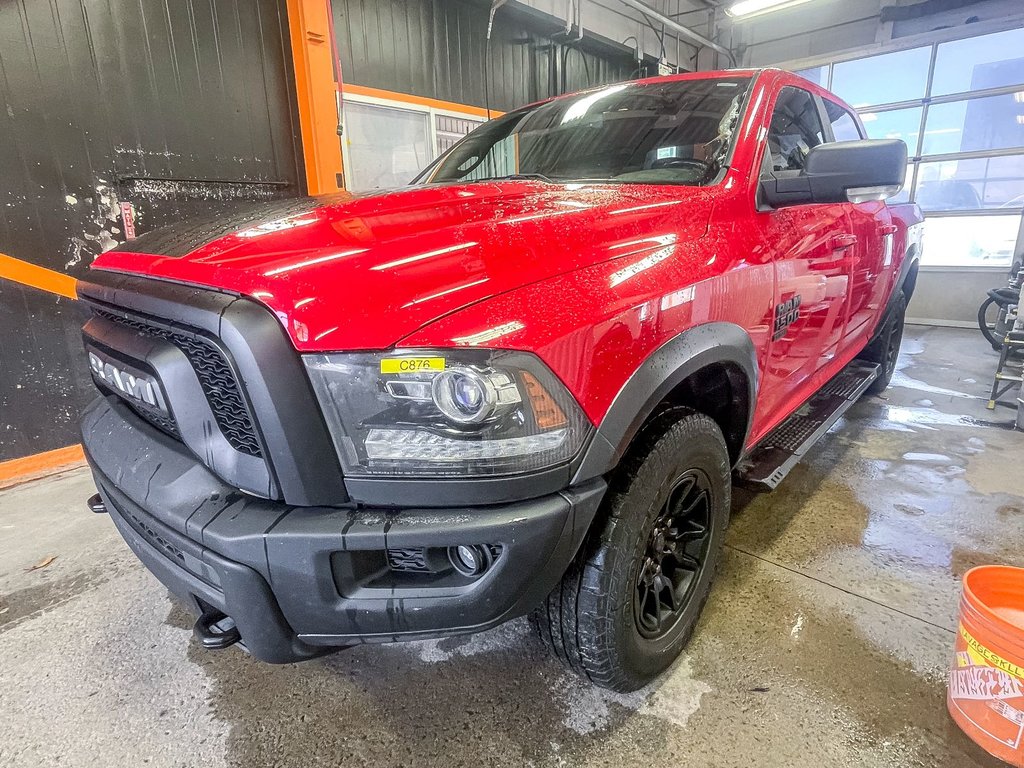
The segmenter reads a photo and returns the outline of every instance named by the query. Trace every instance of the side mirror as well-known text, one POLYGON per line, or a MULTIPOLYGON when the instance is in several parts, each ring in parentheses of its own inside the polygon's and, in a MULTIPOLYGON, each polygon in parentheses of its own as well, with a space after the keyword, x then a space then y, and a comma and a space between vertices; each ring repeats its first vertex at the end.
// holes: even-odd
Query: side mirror
POLYGON ((907 163, 907 146, 901 139, 863 140, 827 143, 812 148, 806 157, 804 170, 800 171, 778 171, 760 182, 761 201, 774 208, 790 205, 816 203, 863 202, 870 200, 884 200, 897 194, 903 186, 907 163))

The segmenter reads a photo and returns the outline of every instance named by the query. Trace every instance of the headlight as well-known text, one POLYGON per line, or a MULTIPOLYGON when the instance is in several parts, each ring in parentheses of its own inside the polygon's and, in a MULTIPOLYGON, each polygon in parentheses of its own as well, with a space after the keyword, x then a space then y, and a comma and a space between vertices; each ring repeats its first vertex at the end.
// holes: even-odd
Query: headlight
POLYGON ((541 470, 568 461, 579 451, 591 427, 580 407, 558 379, 533 354, 459 348, 441 351, 406 350, 384 353, 356 353, 307 355, 303 358, 346 474, 352 476, 490 476, 541 470))

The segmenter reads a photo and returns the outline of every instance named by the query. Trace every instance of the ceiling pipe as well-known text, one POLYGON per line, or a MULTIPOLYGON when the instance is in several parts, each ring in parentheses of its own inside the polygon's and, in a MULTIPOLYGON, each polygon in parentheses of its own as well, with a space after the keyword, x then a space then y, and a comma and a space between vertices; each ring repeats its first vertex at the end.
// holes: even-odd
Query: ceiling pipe
POLYGON ((726 56, 732 65, 736 65, 735 57, 730 50, 693 30, 681 24, 677 21, 655 9, 640 0, 620 0, 626 5, 644 14, 699 46, 708 48, 726 56))

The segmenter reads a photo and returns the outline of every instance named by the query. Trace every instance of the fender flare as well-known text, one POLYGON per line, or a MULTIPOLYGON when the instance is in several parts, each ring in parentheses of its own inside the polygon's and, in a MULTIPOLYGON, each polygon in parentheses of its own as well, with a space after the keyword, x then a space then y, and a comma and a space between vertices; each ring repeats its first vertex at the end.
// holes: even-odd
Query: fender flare
MULTIPOLYGON (((885 326, 884 319, 888 317, 896 303, 897 296, 904 291, 907 281, 915 267, 919 267, 920 257, 920 249, 916 243, 909 247, 904 258, 886 304, 885 311, 879 315, 876 327, 871 336, 869 344, 877 338, 885 326)), ((908 304, 911 297, 906 296, 908 304)))
MULTIPOLYGON (((903 290, 912 271, 920 266, 920 248, 918 244, 914 243, 908 248, 895 284, 899 290, 903 290)), ((908 296, 908 302, 910 297, 908 296)))
POLYGON ((638 367, 617 393, 584 453, 572 481, 576 484, 607 473, 616 466, 636 434, 657 406, 677 386, 690 376, 711 365, 725 363, 735 366, 744 373, 747 383, 747 434, 752 423, 758 384, 757 354, 751 338, 741 326, 726 322, 711 322, 687 330, 664 343, 638 367))

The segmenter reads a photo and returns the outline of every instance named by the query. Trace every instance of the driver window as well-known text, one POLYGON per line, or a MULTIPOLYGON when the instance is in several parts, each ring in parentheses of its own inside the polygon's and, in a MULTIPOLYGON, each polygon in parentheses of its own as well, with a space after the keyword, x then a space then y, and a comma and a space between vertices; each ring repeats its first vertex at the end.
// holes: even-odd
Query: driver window
POLYGON ((804 169, 805 159, 810 149, 824 142, 824 133, 820 113, 813 97, 810 93, 801 89, 787 86, 780 91, 771 119, 768 134, 768 149, 770 153, 770 166, 773 171, 798 171, 804 169))

